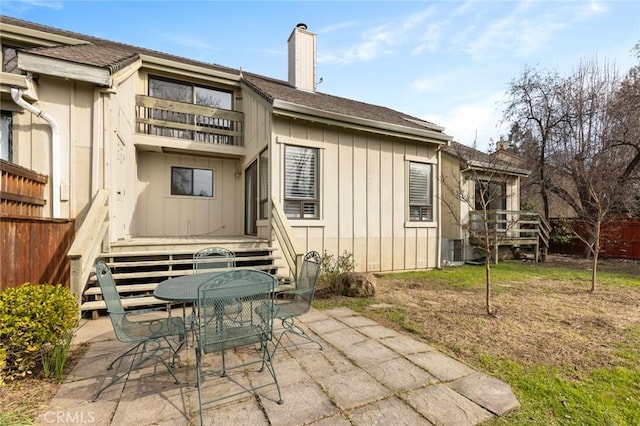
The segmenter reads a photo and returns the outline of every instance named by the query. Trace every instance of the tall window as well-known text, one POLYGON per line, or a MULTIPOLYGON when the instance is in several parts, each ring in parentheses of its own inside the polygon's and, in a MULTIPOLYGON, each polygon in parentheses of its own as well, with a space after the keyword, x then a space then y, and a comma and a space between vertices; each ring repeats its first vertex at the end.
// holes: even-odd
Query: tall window
POLYGON ((213 170, 209 169, 204 169, 180 167, 171 167, 171 195, 209 197, 213 197, 213 170))
POLYGON ((0 158, 7 161, 12 162, 13 160, 13 152, 12 129, 12 113, 7 111, 2 111, 0 117, 0 158))
POLYGON ((269 173, 268 150, 265 150, 260 153, 258 169, 259 169, 259 195, 258 193, 259 201, 259 219, 268 219, 269 183, 269 173))
POLYGON ((285 183, 284 208, 286 216, 291 219, 319 219, 319 211, 318 169, 319 149, 287 145, 285 148, 285 183))
MULTIPOLYGON (((184 82, 174 81, 150 77, 149 82, 149 95, 159 98, 228 110, 232 110, 232 92, 225 91, 184 82)), ((154 109, 151 114, 154 119, 194 125, 216 129, 231 130, 231 121, 225 119, 154 109)), ((193 139, 204 142, 228 144, 233 143, 231 136, 207 132, 194 132, 190 130, 171 129, 155 126, 151 129, 153 134, 186 139, 193 139)))
POLYGON ((431 164, 412 162, 409 163, 409 221, 433 221, 432 187, 432 168, 431 164))

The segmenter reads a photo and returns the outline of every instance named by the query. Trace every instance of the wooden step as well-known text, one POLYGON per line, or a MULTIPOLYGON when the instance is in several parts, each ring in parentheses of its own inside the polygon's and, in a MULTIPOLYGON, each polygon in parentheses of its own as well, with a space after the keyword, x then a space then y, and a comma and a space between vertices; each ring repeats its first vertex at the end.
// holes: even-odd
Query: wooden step
MULTIPOLYGON (((169 303, 165 300, 161 300, 156 298, 152 296, 144 296, 142 297, 122 298, 121 301, 125 309, 146 306, 166 305, 169 303)), ((83 311, 103 310, 106 309, 106 303, 102 300, 83 302, 80 308, 82 312, 83 311)))
MULTIPOLYGON (((190 257, 189 259, 149 260, 141 260, 137 261, 133 260, 122 261, 114 260, 107 262, 107 265, 111 267, 141 267, 160 266, 193 265, 193 261, 190 257)), ((281 257, 269 255, 270 256, 256 256, 236 257, 236 263, 241 262, 272 261, 279 260, 281 257)), ((208 263, 216 263, 214 262, 225 263, 229 261, 225 258, 209 258, 205 261, 208 263)), ((153 256, 145 256, 138 257, 154 257, 153 256)))
MULTIPOLYGON (((125 309, 140 307, 175 304, 180 302, 172 302, 158 299, 153 296, 144 296, 140 297, 132 297, 128 298, 126 297, 120 298, 125 309)), ((91 301, 83 302, 80 308, 81 311, 87 311, 106 310, 106 303, 102 300, 91 301)), ((294 290, 294 286, 290 284, 281 284, 274 289, 274 293, 280 293, 294 290)), ((95 295, 99 295, 101 293, 95 293, 95 295)), ((158 285, 156 283, 153 288, 158 285)), ((120 288, 117 289, 120 293, 120 288)), ((122 285, 117 287, 123 287, 122 285)))

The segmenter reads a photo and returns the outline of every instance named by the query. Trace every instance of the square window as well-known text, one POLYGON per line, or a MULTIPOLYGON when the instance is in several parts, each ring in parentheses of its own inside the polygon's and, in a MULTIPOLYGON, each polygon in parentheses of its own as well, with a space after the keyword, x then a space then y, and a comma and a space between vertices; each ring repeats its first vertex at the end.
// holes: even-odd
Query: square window
POLYGON ((177 167, 171 167, 171 195, 206 197, 213 197, 213 170, 209 169, 204 169, 177 167))

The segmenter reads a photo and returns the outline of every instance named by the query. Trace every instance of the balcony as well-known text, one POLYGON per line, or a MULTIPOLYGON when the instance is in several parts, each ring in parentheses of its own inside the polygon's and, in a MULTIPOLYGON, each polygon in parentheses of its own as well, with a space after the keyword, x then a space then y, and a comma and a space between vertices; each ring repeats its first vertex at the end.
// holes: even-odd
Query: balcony
POLYGON ((139 149, 162 152, 171 152, 189 154, 200 153, 219 154, 235 157, 245 156, 243 133, 244 114, 240 112, 180 102, 143 95, 136 95, 136 129, 135 144, 139 149))

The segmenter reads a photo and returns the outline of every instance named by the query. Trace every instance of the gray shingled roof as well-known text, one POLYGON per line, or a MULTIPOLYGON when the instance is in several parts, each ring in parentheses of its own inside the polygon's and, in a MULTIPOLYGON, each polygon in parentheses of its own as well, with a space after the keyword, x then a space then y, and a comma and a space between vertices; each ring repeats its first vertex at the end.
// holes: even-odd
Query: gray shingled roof
MULTIPOLYGON (((0 22, 86 41, 87 44, 41 47, 26 50, 31 54, 54 58, 76 63, 108 68, 112 73, 138 59, 141 54, 172 60, 180 63, 197 65, 205 68, 222 71, 240 76, 242 71, 213 64, 201 62, 156 51, 62 30, 5 16, 0 16, 0 22)), ((314 93, 296 89, 284 81, 244 72, 243 79, 251 88, 271 103, 276 99, 320 110, 338 114, 417 129, 426 130, 442 133, 434 124, 385 107, 370 104, 318 92, 314 93)))
POLYGON ((488 154, 471 147, 452 141, 450 145, 445 147, 442 151, 460 160, 468 166, 472 165, 489 170, 502 170, 508 173, 521 174, 527 174, 531 171, 523 168, 521 163, 513 161, 513 162, 506 161, 494 155, 488 154))
POLYGON ((433 124, 412 116, 384 107, 335 96, 319 92, 310 92, 296 89, 287 82, 247 73, 243 73, 243 80, 251 87, 271 102, 277 99, 304 106, 334 113, 388 123, 412 128, 433 130, 433 124), (414 121, 424 122, 424 125, 419 124, 414 121))
POLYGON ((88 44, 76 45, 77 49, 68 49, 64 58, 56 55, 56 49, 73 46, 41 47, 27 50, 31 53, 43 56, 58 58, 72 62, 109 68, 112 72, 124 66, 123 62, 129 63, 132 55, 138 56, 142 54, 175 61, 186 64, 195 65, 214 70, 217 70, 237 75, 241 74, 239 70, 215 64, 198 61, 162 52, 121 43, 55 28, 6 16, 0 14, 0 23, 12 25, 84 41, 88 44), (105 52, 109 59, 117 61, 103 64, 105 52))

